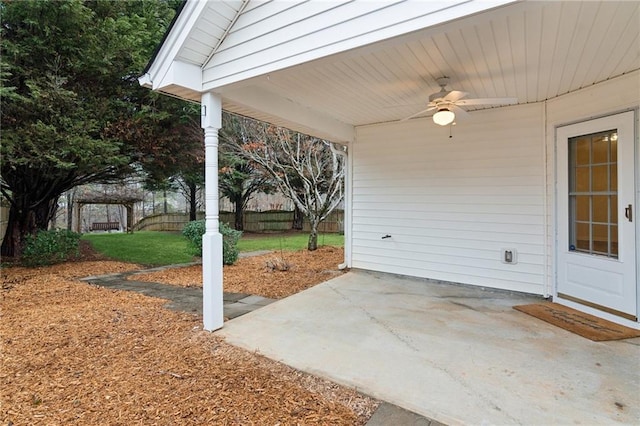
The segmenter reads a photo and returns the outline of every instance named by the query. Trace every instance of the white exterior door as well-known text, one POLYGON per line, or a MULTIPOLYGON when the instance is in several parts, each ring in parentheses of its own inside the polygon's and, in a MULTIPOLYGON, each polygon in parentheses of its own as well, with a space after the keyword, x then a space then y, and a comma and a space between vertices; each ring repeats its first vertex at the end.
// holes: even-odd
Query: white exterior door
POLYGON ((569 301, 633 321, 637 321, 636 238, 635 184, 634 165, 635 157, 634 112, 627 112, 558 128, 556 133, 557 165, 557 276, 556 295, 559 301, 569 301))

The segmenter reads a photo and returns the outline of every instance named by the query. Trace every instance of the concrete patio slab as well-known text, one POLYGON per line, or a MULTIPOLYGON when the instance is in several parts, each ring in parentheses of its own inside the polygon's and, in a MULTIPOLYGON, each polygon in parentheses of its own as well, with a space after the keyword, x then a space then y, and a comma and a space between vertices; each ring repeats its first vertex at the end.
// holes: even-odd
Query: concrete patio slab
POLYGON ((640 424, 640 339, 605 342, 593 342, 512 309, 513 305, 540 301, 539 297, 361 271, 354 271, 228 322, 218 333, 235 345, 260 353, 304 371, 319 375, 445 424, 640 424))

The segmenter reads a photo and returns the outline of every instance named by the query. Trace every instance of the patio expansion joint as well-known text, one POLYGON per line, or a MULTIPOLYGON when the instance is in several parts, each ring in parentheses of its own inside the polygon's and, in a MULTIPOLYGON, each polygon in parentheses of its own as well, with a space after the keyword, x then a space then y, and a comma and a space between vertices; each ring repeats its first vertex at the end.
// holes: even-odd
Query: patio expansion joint
MULTIPOLYGON (((388 324, 380 320, 363 305, 339 290, 335 285, 331 284, 329 288, 344 300, 362 312, 372 321, 381 327, 405 345, 415 353, 422 353, 419 348, 414 345, 410 340, 403 336, 388 324)), ((486 405, 508 417, 512 424, 522 424, 516 418, 508 414, 488 396, 484 393, 482 389, 475 389, 473 383, 469 383, 446 368, 440 367, 437 363, 425 358, 424 362, 428 364, 433 368, 448 376, 462 387, 473 391, 486 405)))
POLYGON ((410 349, 414 352, 418 353, 420 352, 419 348, 414 345, 410 340, 398 333, 395 329, 385 322, 380 320, 361 304, 351 298, 342 292, 338 290, 335 286, 331 285, 330 288, 338 295, 344 300, 348 302, 359 310, 363 313, 372 321, 381 327, 400 341, 410 349))

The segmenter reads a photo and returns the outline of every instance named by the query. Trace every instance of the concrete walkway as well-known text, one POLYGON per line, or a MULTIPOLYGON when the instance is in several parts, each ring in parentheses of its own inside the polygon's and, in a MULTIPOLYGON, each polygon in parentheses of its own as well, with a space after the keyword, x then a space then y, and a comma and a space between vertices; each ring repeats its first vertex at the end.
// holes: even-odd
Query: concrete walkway
POLYGON ((512 309, 513 305, 540 302, 540 297, 352 270, 346 274, 228 322, 218 333, 230 343, 254 351, 303 371, 326 378, 446 424, 640 424, 640 338, 605 342, 594 342, 512 309))
MULTIPOLYGON (((178 311, 202 315, 202 289, 195 287, 182 287, 157 283, 136 281, 128 278, 136 274, 154 272, 169 268, 189 266, 193 264, 186 264, 182 265, 173 265, 123 273, 86 277, 82 281, 101 286, 122 290, 139 292, 148 296, 167 300, 165 307, 178 311)), ((387 402, 382 402, 368 422, 366 426, 397 426, 401 425, 424 426, 440 426, 442 424, 387 402)), ((229 319, 233 319, 251 312, 275 302, 275 300, 259 296, 239 293, 232 293, 224 292, 224 316, 229 319)), ((253 255, 263 254, 266 252, 252 252, 253 255)))
MULTIPOLYGON (((173 310, 202 315, 202 288, 196 287, 183 287, 157 283, 136 281, 128 278, 136 274, 153 272, 165 269, 186 266, 191 264, 175 265, 167 267, 152 268, 147 270, 88 277, 81 280, 100 286, 141 293, 153 297, 165 299, 169 302, 164 306, 173 310)), ((224 316, 229 320, 253 311, 274 302, 275 300, 259 296, 240 293, 232 293, 224 292, 223 301, 224 316)))

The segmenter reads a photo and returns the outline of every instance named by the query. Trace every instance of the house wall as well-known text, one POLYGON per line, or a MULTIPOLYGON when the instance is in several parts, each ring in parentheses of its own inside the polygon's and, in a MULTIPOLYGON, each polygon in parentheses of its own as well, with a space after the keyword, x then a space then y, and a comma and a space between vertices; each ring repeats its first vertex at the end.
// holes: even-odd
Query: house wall
MULTIPOLYGON (((472 112, 472 117, 453 127, 453 137, 449 139, 448 128, 436 127, 429 118, 405 122, 358 127, 351 152, 353 168, 353 222, 352 267, 546 295, 552 294, 555 282, 555 130, 557 126, 636 108, 640 105, 640 72, 634 72, 542 103, 472 112), (501 249, 517 249, 517 264, 501 263, 501 249)), ((640 210, 640 171, 636 170, 636 211, 640 210)), ((636 140, 636 168, 640 161, 640 141, 636 140)))
POLYGON ((434 125, 430 118, 406 122, 358 127, 352 149, 353 175, 353 222, 352 267, 539 294, 545 294, 545 184, 543 104, 532 104, 474 112, 470 118, 453 127, 453 137, 449 138, 449 128, 434 125), (505 264, 501 262, 503 248, 517 250, 517 264, 505 264))

